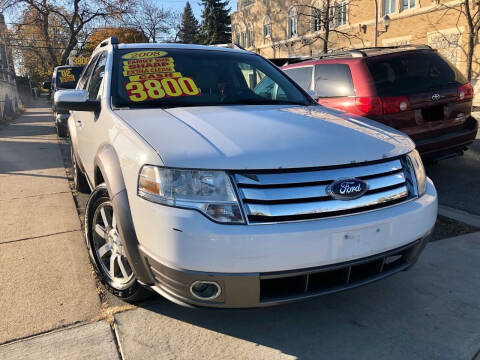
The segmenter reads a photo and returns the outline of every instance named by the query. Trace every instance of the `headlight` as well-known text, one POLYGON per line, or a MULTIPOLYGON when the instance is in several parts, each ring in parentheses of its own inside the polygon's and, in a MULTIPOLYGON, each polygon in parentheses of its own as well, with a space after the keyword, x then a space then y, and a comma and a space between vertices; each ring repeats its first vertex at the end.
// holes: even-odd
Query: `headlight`
POLYGON ((426 179, 427 179, 425 170, 420 156, 417 150, 414 150, 408 154, 408 158, 411 166, 414 173, 417 187, 418 196, 422 196, 426 190, 426 179))
POLYGON ((196 170, 190 170, 167 168, 146 165, 140 170, 138 185, 138 195, 147 200, 175 207, 196 209, 203 213, 213 220, 224 223, 244 223, 243 217, 232 185, 229 177, 224 171, 196 170))

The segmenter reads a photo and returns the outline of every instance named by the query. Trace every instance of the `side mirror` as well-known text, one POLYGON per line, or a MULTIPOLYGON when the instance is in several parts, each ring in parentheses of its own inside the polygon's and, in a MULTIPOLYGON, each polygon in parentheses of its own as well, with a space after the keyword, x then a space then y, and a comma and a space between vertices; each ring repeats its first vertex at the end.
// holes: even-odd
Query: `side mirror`
POLYGON ((98 112, 100 109, 100 101, 96 100, 92 100, 88 99, 88 95, 86 90, 80 90, 76 89, 74 90, 62 90, 55 92, 54 99, 54 105, 57 110, 71 111, 83 111, 98 112))
POLYGON ((42 83, 42 88, 48 90, 52 89, 51 88, 51 81, 46 81, 42 83))

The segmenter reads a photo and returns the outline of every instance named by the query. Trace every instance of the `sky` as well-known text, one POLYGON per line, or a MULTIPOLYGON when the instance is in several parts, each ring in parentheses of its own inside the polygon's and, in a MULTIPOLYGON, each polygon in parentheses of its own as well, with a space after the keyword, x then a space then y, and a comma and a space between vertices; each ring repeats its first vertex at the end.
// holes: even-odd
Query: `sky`
MULTIPOLYGON (((187 1, 185 0, 154 0, 157 4, 166 8, 181 12, 183 12, 183 10, 187 1)), ((201 7, 198 3, 201 1, 197 0, 190 0, 190 4, 193 10, 195 16, 200 22, 201 18, 201 7)), ((236 11, 236 0, 227 0, 229 3, 232 11, 236 11)))
MULTIPOLYGON (((179 12, 183 12, 187 0, 153 0, 153 2, 159 4, 157 5, 162 6, 166 9, 170 9, 179 12)), ((193 10, 195 16, 200 23, 201 20, 201 12, 202 10, 199 4, 200 0, 190 0, 190 4, 193 10)), ((6 16, 7 26, 11 27, 9 23, 15 20, 15 16, 7 11, 6 16)), ((237 3, 236 0, 227 0, 232 12, 236 11, 236 7, 237 3)))

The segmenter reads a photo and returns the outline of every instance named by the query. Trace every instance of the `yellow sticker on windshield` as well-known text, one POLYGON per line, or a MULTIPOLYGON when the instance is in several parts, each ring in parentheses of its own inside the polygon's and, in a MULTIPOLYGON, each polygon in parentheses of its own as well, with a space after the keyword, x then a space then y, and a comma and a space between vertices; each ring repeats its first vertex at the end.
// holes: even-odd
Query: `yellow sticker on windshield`
POLYGON ((75 78, 74 74, 71 73, 71 69, 69 68, 65 68, 67 69, 58 69, 58 70, 60 73, 60 82, 62 83, 71 82, 75 82, 75 78))
POLYGON ((168 54, 163 51, 139 51, 127 54, 122 56, 123 62, 123 76, 129 79, 125 85, 125 89, 131 102, 139 102, 160 99, 168 97, 195 96, 201 95, 201 92, 191 77, 184 77, 180 72, 176 71, 173 57, 163 57, 168 54))
POLYGON ((164 51, 150 50, 141 50, 143 51, 139 51, 128 53, 122 56, 123 59, 148 59, 162 57, 164 56, 168 53, 164 51))
POLYGON ((196 96, 202 94, 192 79, 188 77, 181 77, 179 78, 164 78, 160 80, 155 79, 140 81, 132 81, 125 84, 125 87, 130 100, 134 102, 139 102, 147 100, 152 100, 161 99, 167 97, 196 96))

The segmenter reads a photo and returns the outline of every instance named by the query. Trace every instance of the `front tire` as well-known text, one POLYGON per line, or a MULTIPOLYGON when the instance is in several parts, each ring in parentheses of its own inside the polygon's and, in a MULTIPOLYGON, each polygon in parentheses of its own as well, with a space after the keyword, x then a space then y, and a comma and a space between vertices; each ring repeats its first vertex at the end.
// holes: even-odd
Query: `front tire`
POLYGON ((118 230, 118 224, 110 198, 105 184, 101 184, 93 190, 88 201, 85 231, 87 232, 86 237, 88 242, 90 258, 102 283, 108 291, 125 301, 132 302, 138 301, 146 298, 151 293, 138 283, 134 272, 129 262, 125 252, 124 240, 122 239, 118 230))
POLYGON ((67 127, 65 125, 59 124, 57 122, 56 127, 57 133, 60 138, 66 138, 67 136, 67 127))

